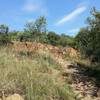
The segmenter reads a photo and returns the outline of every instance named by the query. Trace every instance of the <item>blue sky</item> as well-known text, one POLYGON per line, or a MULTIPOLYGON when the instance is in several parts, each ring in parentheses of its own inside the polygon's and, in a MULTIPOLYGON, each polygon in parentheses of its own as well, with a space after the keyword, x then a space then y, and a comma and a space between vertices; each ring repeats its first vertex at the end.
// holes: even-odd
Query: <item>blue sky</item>
POLYGON ((12 30, 23 30, 24 26, 27 21, 33 21, 40 16, 45 16, 47 19, 48 26, 47 26, 49 31, 54 31, 58 33, 58 34, 65 33, 69 35, 76 35, 80 28, 86 26, 86 18, 90 15, 90 11, 93 6, 94 6, 98 9, 96 10, 100 10, 100 0, 0 0, 0 24, 5 24, 9 25, 11 31, 12 30))

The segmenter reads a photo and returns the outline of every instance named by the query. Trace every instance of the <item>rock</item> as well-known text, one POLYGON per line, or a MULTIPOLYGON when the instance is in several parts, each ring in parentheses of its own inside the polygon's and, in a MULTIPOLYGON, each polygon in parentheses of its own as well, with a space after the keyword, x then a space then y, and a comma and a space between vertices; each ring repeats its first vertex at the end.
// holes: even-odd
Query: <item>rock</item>
POLYGON ((81 95, 83 94, 78 94, 77 99, 80 100, 83 98, 85 98, 81 95))
POLYGON ((8 100, 25 100, 18 94, 14 94, 14 95, 9 96, 5 99, 8 100))
POLYGON ((100 96, 100 90, 98 90, 97 95, 99 98, 100 96))
POLYGON ((91 97, 92 96, 87 95, 89 96, 87 96, 81 100, 92 100, 91 97))
POLYGON ((88 86, 86 85, 84 86, 85 90, 88 90, 88 86))
POLYGON ((66 47, 68 48, 64 48, 64 51, 70 56, 68 57, 75 58, 77 59, 79 56, 79 54, 77 50, 71 47, 66 47))

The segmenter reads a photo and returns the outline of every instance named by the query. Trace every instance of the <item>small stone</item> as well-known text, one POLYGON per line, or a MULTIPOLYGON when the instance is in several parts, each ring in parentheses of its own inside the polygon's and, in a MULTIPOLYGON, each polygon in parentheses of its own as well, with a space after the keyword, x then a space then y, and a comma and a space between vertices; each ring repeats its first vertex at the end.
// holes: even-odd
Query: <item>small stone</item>
POLYGON ((91 97, 92 96, 87 95, 89 96, 87 96, 83 99, 81 100, 92 100, 91 97))
POLYGON ((80 90, 83 91, 84 91, 84 87, 80 87, 80 90))
POLYGON ((97 96, 100 97, 100 89, 97 93, 97 96))
POLYGON ((79 94, 77 97, 77 99, 83 98, 82 94, 79 94))
POLYGON ((85 90, 88 90, 88 86, 86 85, 84 86, 85 90))
POLYGON ((18 94, 14 94, 14 95, 9 96, 5 99, 8 100, 25 100, 18 94))

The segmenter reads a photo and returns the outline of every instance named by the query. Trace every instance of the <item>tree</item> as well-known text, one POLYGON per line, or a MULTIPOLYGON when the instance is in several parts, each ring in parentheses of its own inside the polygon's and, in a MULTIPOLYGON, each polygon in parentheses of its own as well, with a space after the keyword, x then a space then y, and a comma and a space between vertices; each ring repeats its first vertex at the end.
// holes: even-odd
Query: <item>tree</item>
POLYGON ((0 34, 8 34, 9 29, 7 25, 2 24, 1 26, 0 24, 0 34))
POLYGON ((30 36, 31 34, 31 36, 33 39, 33 40, 38 42, 42 40, 43 40, 42 37, 44 38, 44 37, 46 33, 46 21, 45 17, 41 16, 43 17, 39 17, 36 21, 32 22, 28 22, 25 26, 25 30, 24 28, 26 34, 27 32, 30 36), (41 34, 42 34, 42 35, 41 36, 41 34))
POLYGON ((73 46, 74 47, 75 46, 75 42, 73 37, 63 34, 60 35, 59 45, 64 46, 62 47, 69 46, 73 46))
POLYGON ((7 26, 3 24, 1 25, 0 26, 0 45, 5 45, 3 44, 11 43, 9 38, 8 33, 9 29, 8 26, 7 26))
POLYGON ((46 33, 46 20, 44 16, 41 16, 36 20, 35 25, 37 33, 46 33))
POLYGON ((81 50, 86 50, 87 47, 88 49, 89 37, 89 32, 87 28, 81 28, 77 36, 76 35, 76 40, 78 45, 76 46, 80 47, 81 50))
POLYGON ((98 57, 99 60, 100 58, 100 41, 99 43, 100 39, 100 12, 98 12, 94 7, 91 12, 91 14, 92 16, 87 19, 88 25, 86 28, 80 30, 80 31, 76 37, 77 42, 79 46, 81 49, 82 50, 83 49, 85 51, 86 55, 90 56, 89 57, 94 55, 94 56, 98 57))
POLYGON ((58 35, 54 32, 49 32, 47 36, 48 36, 49 43, 56 46, 57 44, 58 46, 59 42, 60 36, 58 35))
POLYGON ((31 21, 33 22, 27 22, 25 26, 24 32, 29 33, 34 35, 35 31, 36 33, 35 22, 31 21))
POLYGON ((41 16, 43 17, 39 17, 36 21, 32 22, 34 21, 30 22, 28 22, 26 23, 24 31, 27 32, 29 32, 33 34, 37 33, 35 34, 40 33, 46 33, 46 21, 45 17, 41 16))

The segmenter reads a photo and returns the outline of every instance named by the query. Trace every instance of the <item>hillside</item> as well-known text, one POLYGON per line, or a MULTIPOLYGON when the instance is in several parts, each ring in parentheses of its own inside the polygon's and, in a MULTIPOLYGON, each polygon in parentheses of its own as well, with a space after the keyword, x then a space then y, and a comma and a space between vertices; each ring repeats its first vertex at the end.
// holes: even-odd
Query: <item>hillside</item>
MULTIPOLYGON (((60 74, 61 66, 53 56, 48 52, 37 52, 31 52, 25 45, 21 43, 18 43, 13 46, 4 47, 0 48, 0 81, 0 89, 1 93, 0 94, 3 100, 3 92, 5 97, 6 97, 13 94, 20 94, 24 99, 29 100, 56 100, 56 99, 60 100, 61 98, 64 99, 74 100, 74 96, 72 91, 68 84, 66 84, 65 79, 64 81, 60 74), (25 46, 26 48, 26 49, 24 48, 25 46)), ((29 44, 26 46, 30 46, 29 44)), ((41 48, 40 51, 42 51, 41 48)), ((43 46, 42 44, 41 46, 43 46)), ((32 50, 34 51, 34 49, 32 50)))
POLYGON ((76 62, 77 61, 79 60, 79 53, 74 49, 70 47, 62 48, 60 48, 53 46, 45 44, 38 43, 24 42, 14 42, 14 44, 5 47, 1 47, 0 50, 0 94, 1 100, 87 100, 88 97, 88 100, 100 100, 96 98, 98 98, 93 95, 88 93, 90 90, 88 89, 91 89, 93 93, 94 91, 94 90, 90 88, 95 87, 91 80, 96 81, 86 75, 85 75, 83 78, 81 73, 77 73, 81 70, 80 69, 76 62), (83 82, 84 77, 85 78, 85 82, 83 82), (87 76, 87 81, 86 79, 87 76))
POLYGON ((100 100, 100 0, 72 0, 74 1, 68 0, 11 0, 0 0, 0 59, 0 100, 100 100))

